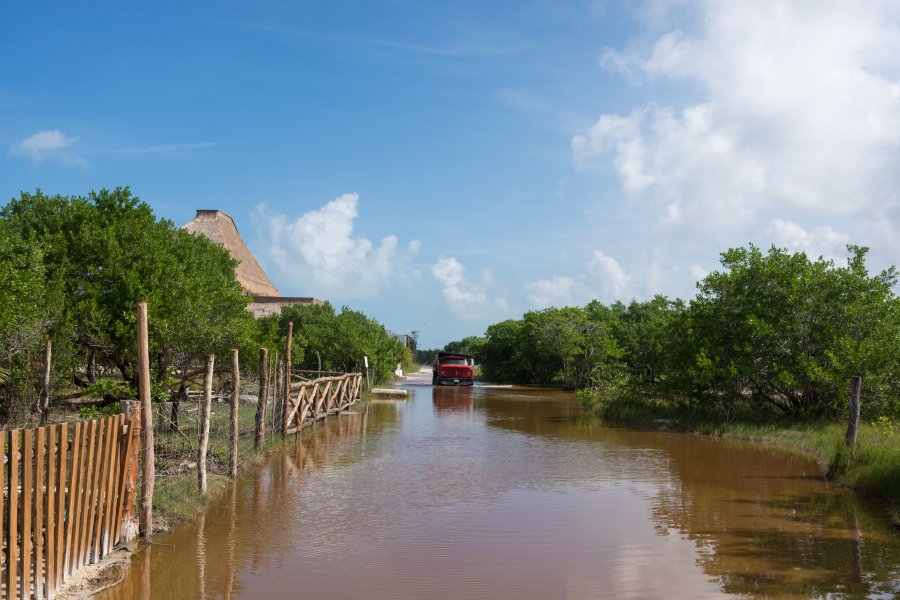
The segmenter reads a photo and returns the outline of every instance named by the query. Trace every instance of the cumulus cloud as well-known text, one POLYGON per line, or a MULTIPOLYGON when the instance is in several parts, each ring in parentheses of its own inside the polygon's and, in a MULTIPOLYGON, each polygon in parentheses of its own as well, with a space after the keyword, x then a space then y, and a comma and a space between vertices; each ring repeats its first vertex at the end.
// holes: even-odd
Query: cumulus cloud
POLYGON ((358 215, 359 195, 354 193, 342 195, 318 209, 307 212, 294 219, 281 214, 271 214, 264 205, 257 208, 255 219, 264 245, 260 253, 266 263, 273 264, 283 278, 290 282, 290 287, 298 292, 346 298, 373 296, 385 285, 401 275, 411 256, 419 250, 419 242, 415 240, 403 247, 396 235, 386 235, 377 246, 371 240, 353 236, 354 222, 358 215))
POLYGON ((39 131, 33 135, 10 147, 10 154, 15 155, 26 156, 35 163, 39 163, 52 160, 64 164, 85 167, 89 165, 84 158, 65 150, 77 142, 78 138, 67 136, 57 129, 39 131))
POLYGON ((587 169, 612 163, 624 194, 656 216, 656 223, 677 228, 708 229, 763 227, 781 210, 822 215, 882 219, 897 212, 900 152, 900 4, 875 0, 867 2, 762 0, 755 2, 708 0, 667 12, 673 2, 646 2, 646 13, 669 23, 669 29, 653 38, 654 42, 602 53, 601 64, 652 84, 694 84, 701 95, 699 101, 680 107, 651 102, 624 114, 602 114, 592 127, 571 139, 573 158, 578 167, 587 169), (671 23, 673 13, 680 15, 676 26, 671 23))
POLYGON ((542 279, 526 284, 525 288, 529 302, 536 308, 540 308, 582 305, 593 299, 598 299, 607 303, 626 298, 633 290, 633 279, 616 260, 597 249, 586 264, 584 272, 576 278, 565 276, 556 276, 549 279, 542 279))
POLYGON ((788 220, 776 219, 771 222, 769 231, 773 239, 774 244, 794 252, 804 252, 812 260, 822 257, 840 263, 847 257, 846 247, 851 241, 848 235, 835 231, 829 226, 814 227, 812 231, 808 231, 798 224, 788 220))
POLYGON ((430 266, 433 277, 441 284, 442 292, 448 308, 452 313, 461 319, 474 322, 495 318, 505 315, 509 309, 507 301, 501 296, 490 297, 486 291, 493 283, 493 276, 489 271, 485 271, 482 275, 480 283, 473 282, 466 275, 464 266, 454 257, 443 257, 430 266))
POLYGON ((703 280, 709 273, 699 265, 693 265, 690 270, 691 276, 698 281, 703 280))

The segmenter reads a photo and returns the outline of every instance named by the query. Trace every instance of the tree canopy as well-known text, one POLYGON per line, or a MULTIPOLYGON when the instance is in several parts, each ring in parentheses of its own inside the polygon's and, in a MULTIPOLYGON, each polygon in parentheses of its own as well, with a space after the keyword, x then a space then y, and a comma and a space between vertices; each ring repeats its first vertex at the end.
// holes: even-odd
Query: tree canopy
POLYGON ((155 218, 151 208, 125 188, 92 192, 87 197, 23 193, 0 210, 0 269, 11 269, 10 284, 0 294, 0 334, 4 336, 2 360, 13 374, 28 372, 20 363, 23 356, 37 353, 43 336, 54 340, 54 368, 60 374, 93 380, 95 366, 113 366, 128 380, 134 379, 135 345, 135 303, 145 300, 150 308, 150 345, 158 377, 164 377, 170 365, 187 362, 201 355, 247 344, 256 333, 253 318, 245 308, 249 300, 234 276, 235 263, 226 250, 208 240, 180 230, 168 221, 155 218), (15 334, 22 343, 11 343, 9 336, 15 334))
POLYGON ((696 297, 688 302, 657 296, 646 302, 603 304, 595 300, 583 307, 549 308, 489 326, 483 338, 466 339, 465 346, 472 349, 485 377, 495 381, 560 385, 567 388, 589 388, 602 395, 664 396, 686 404, 702 403, 730 410, 741 404, 785 414, 834 414, 846 405, 848 377, 858 374, 865 379, 869 414, 898 414, 900 386, 900 302, 892 291, 898 279, 894 267, 873 275, 865 267, 866 248, 850 245, 845 266, 772 246, 767 253, 752 245, 728 250, 721 255, 722 268, 701 280, 696 297))
POLYGON ((400 339, 390 334, 381 323, 345 306, 337 313, 331 304, 327 302, 323 304, 297 304, 285 306, 280 314, 261 319, 259 325, 265 336, 270 347, 279 348, 289 322, 293 322, 292 362, 293 368, 313 371, 321 369, 325 371, 362 372, 364 357, 368 357, 369 368, 376 381, 388 379, 398 364, 408 365, 412 358, 411 353, 400 339))

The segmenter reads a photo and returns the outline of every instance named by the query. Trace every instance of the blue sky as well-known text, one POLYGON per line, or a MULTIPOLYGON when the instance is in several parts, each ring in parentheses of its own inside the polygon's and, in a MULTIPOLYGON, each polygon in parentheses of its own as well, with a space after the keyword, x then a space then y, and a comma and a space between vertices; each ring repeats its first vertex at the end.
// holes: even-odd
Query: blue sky
POLYGON ((873 269, 897 263, 900 163, 900 10, 894 2, 673 0, 432 3, 389 0, 378 2, 17 3, 5 8, 0 37, 0 194, 7 200, 24 190, 79 195, 98 188, 128 185, 161 216, 183 225, 198 207, 228 212, 283 295, 313 295, 363 311, 398 332, 421 331, 421 344, 430 347, 483 331, 488 324, 548 306, 666 295, 690 298, 699 277, 716 268, 720 251, 749 243, 773 244, 841 260, 846 242, 869 245, 873 269))

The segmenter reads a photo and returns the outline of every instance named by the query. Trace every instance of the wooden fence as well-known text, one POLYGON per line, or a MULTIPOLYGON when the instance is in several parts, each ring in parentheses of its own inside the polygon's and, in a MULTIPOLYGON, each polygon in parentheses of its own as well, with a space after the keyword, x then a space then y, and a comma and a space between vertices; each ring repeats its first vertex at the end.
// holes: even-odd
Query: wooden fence
POLYGON ((359 373, 349 373, 337 376, 322 377, 312 380, 307 380, 300 374, 292 373, 285 409, 284 430, 285 434, 295 433, 309 424, 346 409, 359 399, 363 375, 359 373), (296 378, 301 381, 292 381, 296 378))
POLYGON ((96 562, 111 551, 121 540, 124 522, 132 518, 137 468, 135 452, 140 441, 135 435, 140 429, 135 420, 121 414, 100 419, 31 429, 0 432, 3 442, 3 464, 0 470, 0 541, 2 545, 2 597, 11 599, 24 598, 51 599, 62 582, 84 565, 96 562))

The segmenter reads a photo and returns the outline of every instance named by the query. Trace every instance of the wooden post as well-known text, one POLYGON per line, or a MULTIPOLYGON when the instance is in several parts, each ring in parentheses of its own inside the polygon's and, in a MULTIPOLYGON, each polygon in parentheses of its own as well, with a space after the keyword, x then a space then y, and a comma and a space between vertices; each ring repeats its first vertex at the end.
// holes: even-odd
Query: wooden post
POLYGON ((272 371, 271 384, 272 389, 270 397, 272 400, 271 423, 271 429, 273 436, 279 433, 276 426, 277 420, 277 415, 280 414, 279 403, 279 377, 280 365, 277 347, 271 359, 271 373, 272 371))
POLYGON ((279 419, 279 430, 282 437, 286 436, 286 418, 289 408, 290 391, 292 380, 291 374, 292 358, 291 360, 292 348, 293 322, 291 320, 288 325, 285 354, 285 364, 283 378, 282 382, 283 394, 279 419))
POLYGON ((150 378, 147 305, 144 301, 137 305, 137 313, 138 377, 139 397, 142 407, 142 441, 143 479, 141 493, 141 501, 140 528, 145 539, 149 539, 152 533, 153 498, 155 478, 154 438, 150 389, 150 378))
POLYGON ((40 425, 45 426, 48 420, 49 414, 51 367, 52 342, 49 338, 46 343, 45 352, 45 367, 42 392, 40 397, 41 405, 41 412, 40 425))
POLYGON ((212 382, 214 374, 214 362, 215 358, 212 354, 207 357, 206 370, 204 380, 204 390, 200 410, 200 436, 198 452, 198 484, 201 495, 207 494, 207 456, 209 436, 211 403, 212 391, 212 382))
MULTIPOLYGON (((138 536, 138 525, 134 511, 137 494, 137 487, 142 435, 140 404, 135 401, 127 400, 121 402, 121 410, 125 415, 131 440, 130 453, 126 448, 124 480, 124 496, 121 523, 121 538, 123 542, 129 542, 138 536)), ((66 433, 64 428, 60 443, 61 453, 65 446, 66 433)), ((62 530, 63 521, 59 520, 59 525, 62 530)), ((61 486, 63 481, 63 473, 60 477, 61 486)))
POLYGON ((259 450, 264 443, 265 429, 265 418, 268 399, 268 388, 269 384, 268 367, 268 352, 266 348, 260 348, 259 357, 259 386, 255 427, 254 449, 259 450))
POLYGON ((238 349, 231 349, 232 367, 232 378, 233 386, 230 417, 231 415, 231 429, 230 434, 231 442, 231 446, 229 466, 229 474, 232 479, 237 476, 238 450, 238 416, 239 410, 240 388, 239 353, 238 349))
POLYGON ((861 376, 852 376, 850 384, 850 395, 849 418, 845 441, 848 448, 852 453, 855 449, 860 411, 860 400, 861 380, 861 376))

